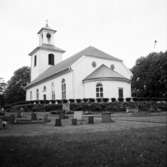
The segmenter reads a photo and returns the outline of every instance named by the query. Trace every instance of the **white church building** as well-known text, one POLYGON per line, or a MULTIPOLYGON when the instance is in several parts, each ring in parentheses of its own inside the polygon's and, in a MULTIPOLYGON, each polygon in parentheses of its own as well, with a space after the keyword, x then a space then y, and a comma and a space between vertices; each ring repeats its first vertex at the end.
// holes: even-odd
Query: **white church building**
POLYGON ((70 57, 64 60, 63 60, 62 56, 65 51, 59 48, 54 45, 54 35, 56 30, 52 29, 47 25, 38 31, 39 39, 39 45, 33 50, 29 53, 31 60, 31 82, 27 85, 26 90, 26 101, 37 100, 48 100, 71 99, 96 98, 124 98, 131 97, 131 80, 132 74, 130 70, 123 64, 123 61, 104 52, 94 47, 90 46, 84 49, 70 57))

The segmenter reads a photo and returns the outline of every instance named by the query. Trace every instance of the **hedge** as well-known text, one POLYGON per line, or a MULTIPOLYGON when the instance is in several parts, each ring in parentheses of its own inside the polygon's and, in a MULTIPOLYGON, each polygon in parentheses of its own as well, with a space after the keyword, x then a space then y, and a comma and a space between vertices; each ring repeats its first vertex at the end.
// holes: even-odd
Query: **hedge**
MULTIPOLYGON (((79 100, 75 103, 72 99, 70 105, 70 110, 73 111, 81 111, 79 110, 85 111, 100 112, 104 111, 117 112, 125 112, 126 110, 126 108, 136 108, 136 106, 139 110, 140 111, 146 111, 150 112, 157 111, 167 111, 167 102, 163 101, 155 102, 157 101, 129 101, 129 99, 125 101, 122 101, 122 98, 120 101, 114 101, 115 99, 112 99, 114 102, 108 102, 108 100, 107 99, 104 103, 104 98, 102 101, 98 100, 101 102, 94 102, 91 98, 91 101, 89 98, 89 102, 86 100, 82 100, 86 102, 83 102, 79 100)), ((47 103, 43 104, 27 104, 15 105, 11 107, 10 106, 10 111, 16 112, 23 108, 25 112, 30 111, 39 112, 44 111, 42 112, 46 111, 50 112, 51 111, 58 111, 62 110, 62 101, 57 104, 51 104, 47 103)), ((63 101, 66 102, 68 101, 63 101)))

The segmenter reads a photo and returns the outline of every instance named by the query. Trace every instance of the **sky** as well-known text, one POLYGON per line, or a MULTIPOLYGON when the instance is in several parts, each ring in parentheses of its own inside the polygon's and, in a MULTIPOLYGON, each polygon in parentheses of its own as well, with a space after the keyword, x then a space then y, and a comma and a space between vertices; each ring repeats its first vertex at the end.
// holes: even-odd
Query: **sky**
POLYGON ((37 33, 40 28, 44 26, 47 20, 50 27, 57 30, 55 37, 55 46, 59 47, 67 51, 63 56, 64 59, 89 46, 93 46, 113 56, 123 60, 124 64, 130 69, 134 66, 137 59, 142 56, 146 56, 151 52, 167 51, 167 0, 0 0, 0 77, 7 81, 11 78, 15 70, 23 66, 30 66, 30 56, 27 55, 39 44, 37 33), (154 49, 154 41, 158 41, 156 46, 154 49))

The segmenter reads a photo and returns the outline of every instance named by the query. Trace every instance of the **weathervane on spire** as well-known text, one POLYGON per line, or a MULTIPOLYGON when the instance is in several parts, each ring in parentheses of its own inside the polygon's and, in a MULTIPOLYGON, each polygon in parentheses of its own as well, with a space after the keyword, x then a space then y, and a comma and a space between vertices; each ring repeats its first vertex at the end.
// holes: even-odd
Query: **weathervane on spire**
POLYGON ((48 27, 48 18, 46 21, 46 27, 48 27))

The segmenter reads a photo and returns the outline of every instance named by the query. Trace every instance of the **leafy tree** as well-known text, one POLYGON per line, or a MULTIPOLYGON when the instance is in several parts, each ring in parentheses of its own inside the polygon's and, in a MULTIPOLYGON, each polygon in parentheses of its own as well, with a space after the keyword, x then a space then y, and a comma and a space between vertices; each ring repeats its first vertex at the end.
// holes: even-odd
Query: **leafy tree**
POLYGON ((14 72, 14 74, 8 82, 7 88, 5 92, 5 101, 10 104, 10 103, 14 103, 19 101, 23 101, 25 100, 26 90, 25 92, 25 87, 30 81, 30 68, 25 66, 21 68, 20 68, 14 72))
POLYGON ((133 96, 142 97, 167 97, 167 50, 166 52, 154 53, 150 53, 147 57, 143 57, 139 58, 136 62, 136 64, 132 69, 133 74, 132 83, 132 92, 133 96))

